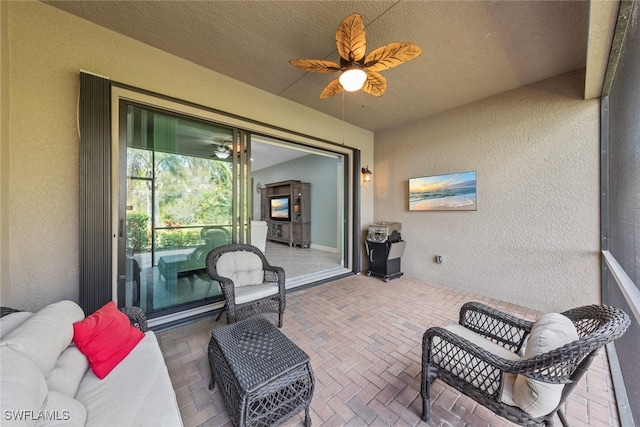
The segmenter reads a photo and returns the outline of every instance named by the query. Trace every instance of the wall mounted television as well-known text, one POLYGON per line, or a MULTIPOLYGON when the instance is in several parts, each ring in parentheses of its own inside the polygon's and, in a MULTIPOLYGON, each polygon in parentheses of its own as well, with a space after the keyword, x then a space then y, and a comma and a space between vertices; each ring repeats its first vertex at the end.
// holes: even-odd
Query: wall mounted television
POLYGON ((278 196, 270 198, 270 219, 275 220, 290 221, 290 200, 289 196, 278 196))

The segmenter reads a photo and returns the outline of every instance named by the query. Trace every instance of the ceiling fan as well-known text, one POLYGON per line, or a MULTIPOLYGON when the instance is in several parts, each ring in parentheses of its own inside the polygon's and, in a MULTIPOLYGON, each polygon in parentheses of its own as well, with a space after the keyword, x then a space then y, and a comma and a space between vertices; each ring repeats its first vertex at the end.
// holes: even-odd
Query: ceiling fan
POLYGON ((387 87, 386 79, 378 72, 396 66, 418 57, 422 52, 421 48, 412 43, 404 42, 393 42, 376 49, 365 56, 366 50, 366 43, 363 19, 359 14, 355 13, 350 15, 341 22, 336 32, 336 46, 341 58, 339 64, 329 60, 295 59, 289 60, 290 64, 305 71, 327 73, 341 71, 340 77, 333 80, 327 85, 320 95, 320 99, 326 99, 344 90, 349 91, 355 91, 361 88, 366 92, 375 96, 383 95, 387 87))
POLYGON ((211 144, 215 147, 215 149, 213 153, 210 157, 215 157, 222 160, 227 159, 230 155, 231 153, 230 146, 232 143, 232 141, 222 141, 220 142, 211 144))

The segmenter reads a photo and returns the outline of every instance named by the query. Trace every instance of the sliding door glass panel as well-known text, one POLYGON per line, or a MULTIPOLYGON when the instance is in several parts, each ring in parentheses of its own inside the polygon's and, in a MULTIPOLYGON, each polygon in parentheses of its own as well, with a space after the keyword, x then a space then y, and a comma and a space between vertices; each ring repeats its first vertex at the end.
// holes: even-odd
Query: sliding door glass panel
POLYGON ((206 273, 205 262, 207 254, 215 247, 233 242, 232 231, 238 227, 234 220, 234 168, 242 170, 237 156, 233 156, 233 140, 236 130, 135 105, 127 105, 126 179, 126 251, 125 286, 126 304, 140 306, 150 317, 223 300, 218 284, 211 281, 206 273))

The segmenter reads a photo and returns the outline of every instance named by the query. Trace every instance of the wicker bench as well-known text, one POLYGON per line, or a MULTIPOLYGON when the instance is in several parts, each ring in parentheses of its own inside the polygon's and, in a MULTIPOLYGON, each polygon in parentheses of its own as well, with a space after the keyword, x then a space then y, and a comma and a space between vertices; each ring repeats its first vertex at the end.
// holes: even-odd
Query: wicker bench
POLYGON ((235 426, 274 426, 280 424, 305 409, 305 425, 310 426, 309 406, 312 398, 314 386, 314 378, 308 355, 293 343, 263 316, 259 315, 216 329, 212 331, 208 352, 212 373, 212 379, 208 389, 214 389, 216 380, 220 388, 226 410, 235 426))

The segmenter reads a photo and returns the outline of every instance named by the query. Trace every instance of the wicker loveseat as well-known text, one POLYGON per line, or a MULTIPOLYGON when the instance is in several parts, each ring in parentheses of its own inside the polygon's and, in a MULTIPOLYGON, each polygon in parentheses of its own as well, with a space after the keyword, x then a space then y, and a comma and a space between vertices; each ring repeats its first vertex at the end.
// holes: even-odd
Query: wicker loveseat
POLYGON ((560 313, 548 313, 535 322, 527 321, 475 302, 468 302, 460 309, 459 324, 430 328, 423 334, 421 395, 423 399, 422 419, 427 422, 430 417, 430 388, 436 379, 440 379, 502 417, 521 425, 552 425, 556 412, 564 426, 568 425, 561 407, 591 363, 593 358, 601 347, 621 336, 630 325, 630 318, 619 309, 610 306, 592 305, 576 308, 560 313))

